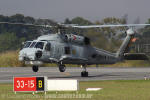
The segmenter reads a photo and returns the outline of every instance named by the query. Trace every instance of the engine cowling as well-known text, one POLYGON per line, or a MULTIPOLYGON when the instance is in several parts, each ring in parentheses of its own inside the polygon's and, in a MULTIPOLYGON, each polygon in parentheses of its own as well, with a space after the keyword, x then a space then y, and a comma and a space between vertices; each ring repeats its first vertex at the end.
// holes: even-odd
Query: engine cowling
POLYGON ((66 36, 68 41, 71 42, 81 44, 89 45, 90 43, 90 39, 86 37, 77 35, 69 34, 67 35, 66 36))

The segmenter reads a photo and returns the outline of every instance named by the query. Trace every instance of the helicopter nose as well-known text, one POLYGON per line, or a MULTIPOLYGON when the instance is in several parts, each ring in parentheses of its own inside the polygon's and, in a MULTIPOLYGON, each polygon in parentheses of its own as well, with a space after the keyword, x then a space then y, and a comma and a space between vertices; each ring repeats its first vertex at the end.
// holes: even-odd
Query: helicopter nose
POLYGON ((28 48, 21 50, 19 53, 19 61, 24 61, 31 60, 35 60, 36 56, 35 54, 36 50, 37 49, 33 49, 28 48))
POLYGON ((29 55, 25 54, 27 55, 20 55, 19 57, 19 61, 20 61, 33 60, 35 60, 35 56, 33 55, 29 55))
POLYGON ((25 59, 25 53, 21 51, 20 50, 18 60, 20 61, 24 61, 25 59))

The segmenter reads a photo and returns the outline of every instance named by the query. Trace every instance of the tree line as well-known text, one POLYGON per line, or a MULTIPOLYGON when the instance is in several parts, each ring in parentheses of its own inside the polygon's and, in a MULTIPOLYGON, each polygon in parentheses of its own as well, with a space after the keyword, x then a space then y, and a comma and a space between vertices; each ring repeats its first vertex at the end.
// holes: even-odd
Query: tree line
MULTIPOLYGON (((20 49, 22 42, 24 42, 28 40, 32 40, 37 38, 37 37, 41 35, 48 34, 56 33, 57 31, 57 29, 53 28, 46 28, 30 26, 17 25, 1 24, 0 25, 0 52, 4 52, 10 50, 15 50, 20 49)), ((113 28, 101 28, 85 29, 81 29, 69 28, 64 32, 69 33, 78 34, 90 37, 91 41, 93 46, 114 52, 118 49, 123 39, 126 35, 125 32, 127 28, 123 27, 117 27, 113 28)), ((22 23, 28 24, 45 25, 50 25, 54 26, 59 25, 54 20, 48 19, 36 19, 32 17, 28 16, 24 16, 23 14, 14 14, 16 15, 8 16, 0 15, 0 22, 22 23)), ((81 25, 104 24, 126 24, 127 22, 128 21, 124 18, 122 18, 108 17, 101 20, 100 21, 92 22, 84 18, 80 17, 76 17, 72 19, 67 18, 64 20, 64 24, 76 24, 81 25)), ((136 35, 137 38, 139 38, 139 40, 133 44, 140 44, 144 42, 145 44, 145 37, 146 39, 149 44, 150 34, 150 27, 148 26, 145 27, 141 29, 139 29, 137 33, 142 33, 142 37, 141 35, 136 35)), ((150 23, 150 19, 149 19, 147 23, 150 23)))

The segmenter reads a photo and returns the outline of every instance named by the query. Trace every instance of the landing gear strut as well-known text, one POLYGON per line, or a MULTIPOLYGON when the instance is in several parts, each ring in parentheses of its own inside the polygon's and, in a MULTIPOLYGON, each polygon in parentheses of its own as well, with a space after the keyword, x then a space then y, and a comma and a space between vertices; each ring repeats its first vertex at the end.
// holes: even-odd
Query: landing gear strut
POLYGON ((65 72, 66 68, 66 66, 61 64, 59 66, 59 71, 61 72, 65 72))
POLYGON ((38 66, 34 65, 32 67, 33 72, 38 72, 39 69, 38 66))
POLYGON ((81 77, 88 77, 88 73, 86 69, 86 65, 85 65, 80 66, 84 69, 83 70, 81 73, 81 77))

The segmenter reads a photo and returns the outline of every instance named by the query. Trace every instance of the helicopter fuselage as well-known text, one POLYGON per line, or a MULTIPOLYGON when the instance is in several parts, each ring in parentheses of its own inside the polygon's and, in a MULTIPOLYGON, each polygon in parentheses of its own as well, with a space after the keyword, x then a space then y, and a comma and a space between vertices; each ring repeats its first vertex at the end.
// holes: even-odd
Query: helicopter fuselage
POLYGON ((77 64, 82 65, 87 64, 85 65, 98 64, 112 64, 119 60, 115 57, 115 54, 93 47, 90 44, 90 42, 88 38, 71 34, 66 35, 62 34, 49 34, 51 35, 46 35, 39 37, 35 40, 31 41, 27 41, 23 49, 20 51, 19 58, 20 61, 24 61, 30 64, 34 64, 51 63, 72 64, 77 64), (41 44, 42 46, 41 48, 38 44, 41 44))

